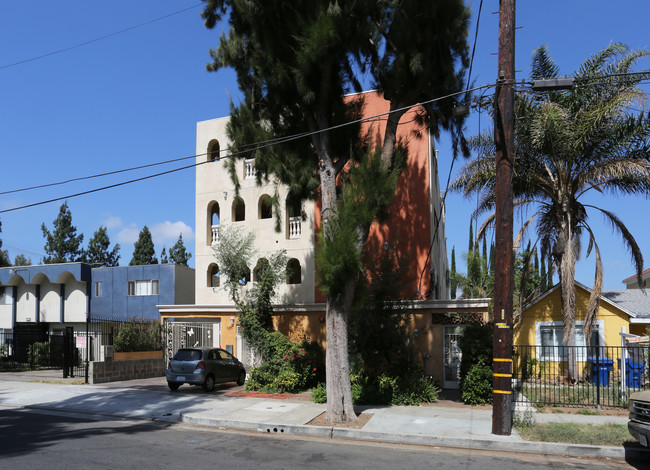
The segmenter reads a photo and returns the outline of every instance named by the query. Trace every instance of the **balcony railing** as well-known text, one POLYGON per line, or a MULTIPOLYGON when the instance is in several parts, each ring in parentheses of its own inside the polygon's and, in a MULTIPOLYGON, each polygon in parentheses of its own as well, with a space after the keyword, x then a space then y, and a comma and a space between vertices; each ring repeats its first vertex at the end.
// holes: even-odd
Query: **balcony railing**
POLYGON ((219 241, 220 235, 220 225, 213 225, 211 226, 212 234, 211 245, 215 245, 219 241))
POLYGON ((244 173, 244 178, 246 179, 255 177, 255 160, 253 159, 246 159, 244 163, 245 167, 244 168, 245 172, 244 173))
POLYGON ((289 239, 296 239, 301 237, 301 220, 300 216, 289 217, 289 239))

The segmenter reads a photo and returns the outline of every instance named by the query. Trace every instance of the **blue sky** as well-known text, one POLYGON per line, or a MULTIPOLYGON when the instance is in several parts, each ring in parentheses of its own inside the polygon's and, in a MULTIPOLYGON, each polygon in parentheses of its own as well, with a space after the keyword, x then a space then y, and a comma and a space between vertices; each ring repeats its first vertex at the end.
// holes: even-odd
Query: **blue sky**
MULTIPOLYGON (((221 25, 210 31, 203 26, 197 0, 154 0, 98 2, 71 0, 60 2, 37 0, 30 2, 0 2, 0 157, 3 166, 1 192, 193 155, 195 151, 196 122, 229 114, 229 100, 239 96, 233 72, 207 73, 208 50, 217 45, 221 25), (132 30, 64 52, 13 66, 9 65, 98 38, 159 18, 185 8, 189 10, 132 30)), ((561 1, 534 2, 519 0, 517 14, 516 63, 519 79, 528 77, 532 49, 546 43, 562 72, 571 73, 587 56, 617 40, 635 49, 650 47, 646 21, 650 16, 650 3, 644 0, 606 2, 602 0, 565 2, 561 1)), ((111 242, 121 244, 121 264, 128 264, 137 235, 145 224, 152 230, 156 251, 172 246, 181 231, 188 249, 194 252, 194 170, 189 170, 68 200, 74 223, 87 242, 100 225, 107 226, 111 242)), ((3 246, 12 257, 21 252, 37 263, 44 254, 41 223, 51 228, 62 202, 57 202, 1 214, 3 246)), ((61 197, 190 164, 191 160, 173 164, 32 191, 0 195, 0 210, 61 197)), ((496 56, 497 48, 498 0, 484 0, 472 77, 477 85, 494 82, 497 73, 496 56)), ((621 280, 633 273, 628 254, 600 217, 594 220, 604 260, 606 289, 622 288, 621 280)), ((650 249, 647 234, 647 200, 635 198, 614 199, 610 196, 596 202, 616 212, 634 233, 650 266, 650 249)), ((447 236, 449 252, 454 245, 459 253, 466 249, 469 219, 474 202, 450 193, 447 202, 447 236)), ((444 188, 450 163, 449 143, 444 138, 438 143, 441 181, 444 188)), ((576 279, 588 285, 593 281, 593 257, 579 262, 576 279)), ((468 136, 478 131, 479 117, 474 113, 468 123, 468 136)), ((480 1, 473 1, 472 41, 480 1)), ((486 114, 480 117, 481 130, 492 126, 486 114)), ((650 68, 648 59, 641 66, 650 68)), ((456 162, 454 172, 463 164, 456 162)))

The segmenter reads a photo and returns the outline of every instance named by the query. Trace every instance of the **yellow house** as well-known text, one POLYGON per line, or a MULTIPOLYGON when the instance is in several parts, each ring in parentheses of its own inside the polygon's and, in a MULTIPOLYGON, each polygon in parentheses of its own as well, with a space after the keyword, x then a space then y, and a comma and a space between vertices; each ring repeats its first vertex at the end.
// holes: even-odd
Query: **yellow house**
MULTIPOLYGON (((597 361, 611 366, 614 373, 619 372, 622 340, 621 332, 644 336, 650 323, 650 299, 645 292, 639 289, 604 291, 600 297, 597 315, 592 333, 588 344, 585 340, 583 329, 585 314, 591 291, 588 287, 576 281, 576 307, 575 311, 578 372, 582 374, 587 363, 597 361)), ((539 296, 524 308, 520 321, 515 327, 514 335, 515 355, 515 367, 520 368, 527 363, 543 364, 542 368, 547 375, 562 376, 567 363, 567 349, 563 347, 564 326, 562 317, 560 289, 559 284, 545 293, 539 296)))

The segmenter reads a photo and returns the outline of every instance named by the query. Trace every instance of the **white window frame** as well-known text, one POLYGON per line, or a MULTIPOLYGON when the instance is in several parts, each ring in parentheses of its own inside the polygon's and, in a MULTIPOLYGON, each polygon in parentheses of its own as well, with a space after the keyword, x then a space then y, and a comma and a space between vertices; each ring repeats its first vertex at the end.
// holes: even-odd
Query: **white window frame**
MULTIPOLYGON (((563 345, 564 323, 561 321, 535 321, 537 353, 536 354, 540 361, 564 362, 568 361, 566 355, 549 355, 545 354, 546 350, 542 342, 542 330, 552 328, 556 335, 553 347, 556 348, 563 345), (562 336, 557 336, 559 334, 562 336)), ((578 349, 577 360, 583 362, 587 360, 588 352, 584 339, 583 329, 584 321, 576 321, 576 346, 582 346, 583 349, 578 349)), ((605 346, 604 320, 596 320, 594 323, 594 329, 598 334, 598 346, 602 347, 605 346)))
POLYGON ((132 280, 128 281, 128 296, 159 296, 159 280, 155 279, 153 280, 132 280))

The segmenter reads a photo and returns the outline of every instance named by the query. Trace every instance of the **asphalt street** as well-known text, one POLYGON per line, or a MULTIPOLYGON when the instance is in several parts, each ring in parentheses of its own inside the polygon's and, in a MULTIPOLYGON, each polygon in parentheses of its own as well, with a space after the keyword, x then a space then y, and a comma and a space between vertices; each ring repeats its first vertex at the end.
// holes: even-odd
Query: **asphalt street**
POLYGON ((395 469, 449 469, 512 470, 546 468, 602 469, 609 468, 631 468, 620 461, 519 454, 492 453, 487 451, 337 441, 287 436, 233 432, 185 425, 125 419, 96 419, 78 418, 66 413, 47 413, 30 410, 0 410, 0 459, 2 468, 14 470, 52 469, 56 468, 94 470, 99 469, 235 468, 240 469, 357 469, 370 468, 374 470, 395 469))

